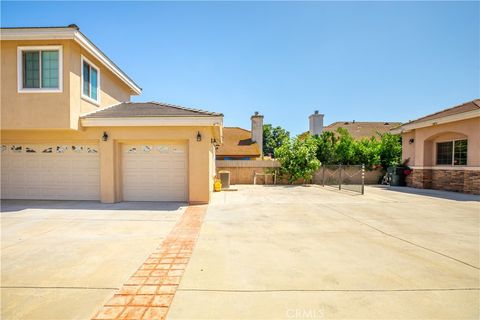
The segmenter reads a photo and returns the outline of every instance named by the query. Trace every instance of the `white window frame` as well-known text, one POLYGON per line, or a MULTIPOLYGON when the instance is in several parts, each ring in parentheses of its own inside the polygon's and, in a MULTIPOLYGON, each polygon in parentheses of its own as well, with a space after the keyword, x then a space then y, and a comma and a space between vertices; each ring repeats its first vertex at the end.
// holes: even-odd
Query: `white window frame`
POLYGON ((98 106, 100 106, 101 88, 101 81, 100 68, 93 63, 88 59, 85 56, 81 55, 80 74, 81 72, 81 98, 85 100, 98 106), (97 73, 97 100, 94 99, 84 94, 84 85, 83 70, 83 66, 84 62, 85 62, 91 66, 89 67, 96 69, 97 73))
MULTIPOLYGON (((17 75, 18 93, 59 93, 63 92, 63 45, 49 45, 47 46, 21 46, 17 47, 17 75), (58 72, 59 88, 23 88, 23 58, 22 53, 25 51, 47 51, 49 50, 58 50, 59 54, 59 68, 58 72)), ((41 79, 41 64, 40 66, 40 81, 41 79)))
POLYGON ((435 141, 435 166, 445 166, 460 167, 464 167, 468 165, 468 138, 459 138, 457 139, 452 139, 435 141), (451 164, 437 164, 438 152, 438 143, 445 143, 448 142, 452 143, 452 159, 451 164), (467 142, 467 164, 463 165, 456 165, 454 164, 455 160, 455 143, 458 141, 463 141, 466 140, 467 142))

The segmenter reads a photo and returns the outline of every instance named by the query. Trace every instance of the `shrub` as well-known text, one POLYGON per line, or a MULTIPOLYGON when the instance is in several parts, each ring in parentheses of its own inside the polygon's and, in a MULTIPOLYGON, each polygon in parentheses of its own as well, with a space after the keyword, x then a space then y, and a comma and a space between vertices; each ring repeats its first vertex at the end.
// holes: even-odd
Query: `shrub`
POLYGON ((280 170, 282 174, 287 176, 290 183, 293 183, 299 179, 302 179, 306 182, 311 181, 315 172, 320 167, 320 162, 316 157, 317 145, 316 141, 313 137, 309 136, 304 139, 295 138, 290 140, 286 140, 280 147, 275 150, 275 156, 279 161, 281 165, 280 170))

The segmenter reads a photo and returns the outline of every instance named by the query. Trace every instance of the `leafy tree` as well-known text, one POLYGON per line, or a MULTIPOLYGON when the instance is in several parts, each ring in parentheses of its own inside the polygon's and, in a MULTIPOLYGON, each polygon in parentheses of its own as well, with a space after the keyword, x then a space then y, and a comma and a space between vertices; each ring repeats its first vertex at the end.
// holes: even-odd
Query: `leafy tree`
POLYGON ((317 151, 316 155, 318 160, 323 164, 327 165, 331 164, 335 164, 336 160, 336 152, 335 148, 336 148, 337 139, 334 133, 329 131, 324 131, 318 136, 314 137, 316 141, 317 145, 317 151))
POLYGON ((374 136, 369 139, 365 138, 355 142, 354 159, 354 164, 364 164, 367 169, 372 169, 376 165, 380 164, 380 143, 374 136))
POLYGON ((347 130, 343 128, 338 128, 337 131, 339 136, 335 147, 336 159, 337 164, 355 164, 355 146, 356 142, 347 130))
POLYGON ((274 127, 270 124, 265 124, 263 127, 263 154, 267 155, 270 154, 274 157, 275 150, 281 146, 285 141, 289 140, 290 136, 289 132, 279 126, 274 127))
POLYGON ((283 144, 275 150, 275 157, 280 161, 281 167, 280 169, 281 173, 287 175, 289 183, 293 183, 302 177, 305 182, 311 181, 315 172, 320 167, 320 161, 316 158, 317 146, 316 140, 313 137, 309 136, 304 139, 295 138, 290 140, 285 140, 283 144))
POLYGON ((388 166, 398 165, 401 163, 402 153, 401 137, 397 135, 394 135, 390 133, 384 133, 381 138, 379 149, 379 153, 380 163, 385 170, 388 166))

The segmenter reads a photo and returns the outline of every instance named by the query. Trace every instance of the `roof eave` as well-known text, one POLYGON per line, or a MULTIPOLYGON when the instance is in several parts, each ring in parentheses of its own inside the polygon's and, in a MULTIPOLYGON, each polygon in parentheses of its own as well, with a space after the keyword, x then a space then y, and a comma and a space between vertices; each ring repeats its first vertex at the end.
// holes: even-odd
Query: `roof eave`
POLYGON ((476 109, 478 110, 474 110, 452 115, 437 118, 424 121, 416 122, 411 122, 404 124, 399 127, 392 129, 391 132, 397 134, 408 132, 416 129, 448 123, 457 121, 466 120, 473 118, 480 117, 480 109, 476 109))
POLYGON ((125 72, 124 72, 84 35, 80 31, 73 28, 66 27, 64 28, 53 28, 5 28, 1 29, 0 38, 2 40, 49 40, 53 39, 60 40, 73 40, 78 43, 98 60, 106 67, 126 84, 129 86, 133 95, 140 95, 142 90, 134 81, 127 76, 125 72))
POLYGON ((85 117, 80 119, 82 127, 116 127, 120 126, 124 127, 133 126, 209 126, 223 126, 223 116, 188 116, 190 117, 182 116, 171 116, 167 117, 163 116, 158 116, 156 117, 85 117))

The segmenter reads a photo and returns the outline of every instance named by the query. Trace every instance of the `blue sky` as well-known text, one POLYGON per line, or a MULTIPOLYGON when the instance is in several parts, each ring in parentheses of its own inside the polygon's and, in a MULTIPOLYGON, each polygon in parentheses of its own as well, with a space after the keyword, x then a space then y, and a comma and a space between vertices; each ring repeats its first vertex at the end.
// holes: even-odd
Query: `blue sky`
POLYGON ((159 101, 223 112, 226 126, 250 127, 250 114, 259 110, 265 117, 265 122, 283 126, 296 135, 308 128, 308 115, 317 110, 325 114, 325 123, 350 120, 365 121, 406 121, 453 105, 480 97, 480 2, 195 2, 1 2, 1 26, 41 26, 77 24, 81 30, 143 88, 143 93, 133 101, 159 101))

